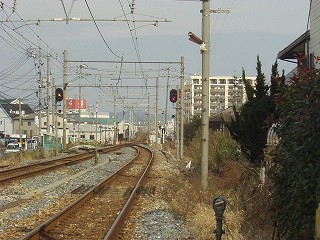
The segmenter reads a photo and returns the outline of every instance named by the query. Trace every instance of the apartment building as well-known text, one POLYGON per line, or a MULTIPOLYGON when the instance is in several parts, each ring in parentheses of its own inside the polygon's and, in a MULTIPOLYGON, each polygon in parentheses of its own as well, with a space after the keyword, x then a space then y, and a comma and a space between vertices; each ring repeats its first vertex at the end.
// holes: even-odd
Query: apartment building
MULTIPOLYGON (((247 100, 246 96, 245 89, 243 81, 241 77, 229 76, 214 76, 209 78, 210 80, 210 93, 209 98, 210 112, 210 116, 220 112, 233 106, 234 105, 238 106, 243 104, 247 100)), ((186 84, 185 89, 185 115, 187 116, 200 115, 202 107, 202 76, 197 75, 193 75, 190 79, 190 83, 186 84)), ((247 78, 252 86, 255 86, 256 82, 256 77, 247 77, 247 78)))

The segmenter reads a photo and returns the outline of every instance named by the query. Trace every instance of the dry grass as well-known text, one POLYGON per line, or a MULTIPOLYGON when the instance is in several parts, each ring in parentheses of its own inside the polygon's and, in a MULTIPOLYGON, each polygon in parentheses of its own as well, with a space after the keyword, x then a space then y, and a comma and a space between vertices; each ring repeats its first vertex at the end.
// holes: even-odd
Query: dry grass
MULTIPOLYGON (((228 160, 218 166, 220 167, 209 171, 209 182, 207 190, 203 190, 201 186, 199 169, 197 168, 188 171, 182 170, 183 174, 183 179, 174 178, 169 181, 169 186, 175 189, 168 190, 166 199, 175 212, 181 216, 186 222, 195 239, 204 240, 215 239, 215 235, 214 230, 216 229, 214 212, 212 206, 212 202, 215 197, 222 195, 227 199, 227 208, 224 215, 223 226, 225 233, 222 239, 237 240, 245 239, 262 240, 272 238, 272 226, 271 215, 269 208, 271 199, 267 184, 261 187, 259 180, 259 176, 254 168, 245 162, 228 160), (176 197, 170 195, 175 193, 176 197)), ((191 160, 186 155, 185 159, 178 165, 184 166, 191 160)), ((172 155, 175 150, 171 150, 172 155)))

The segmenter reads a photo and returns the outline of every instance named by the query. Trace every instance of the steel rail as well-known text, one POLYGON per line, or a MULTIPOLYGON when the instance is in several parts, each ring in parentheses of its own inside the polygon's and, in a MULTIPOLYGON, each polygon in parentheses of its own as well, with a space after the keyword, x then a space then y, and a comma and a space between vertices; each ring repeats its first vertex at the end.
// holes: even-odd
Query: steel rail
MULTIPOLYGON (((106 185, 113 181, 121 172, 125 171, 127 167, 133 163, 135 159, 140 155, 138 150, 136 156, 129 162, 122 167, 108 178, 102 181, 97 185, 89 190, 74 202, 70 204, 65 208, 61 211, 37 227, 20 239, 21 240, 38 240, 43 236, 59 222, 77 209, 83 204, 87 201, 92 198, 106 185)), ((145 147, 139 146, 147 150, 152 154, 147 165, 143 173, 139 179, 127 201, 124 205, 124 209, 120 211, 121 217, 117 217, 114 224, 113 223, 110 237, 115 236, 121 227, 130 208, 133 203, 134 195, 136 195, 138 189, 150 167, 153 160, 153 152, 149 149, 145 147)))
POLYGON ((150 167, 153 162, 153 156, 154 158, 153 151, 145 147, 143 147, 143 148, 148 150, 151 154, 151 156, 148 164, 146 168, 135 186, 130 195, 126 203, 118 215, 116 219, 105 236, 104 239, 105 240, 117 239, 116 238, 119 232, 123 226, 127 217, 130 212, 131 209, 138 194, 139 189, 145 180, 146 178, 146 174, 150 171, 150 167))
MULTIPOLYGON (((71 163, 88 160, 89 159, 95 156, 95 150, 91 150, 87 152, 64 157, 57 159, 50 160, 31 164, 24 166, 19 167, 0 171, 0 183, 13 180, 18 178, 27 176, 33 174, 42 172, 47 171, 51 169, 57 168, 71 163)), ((119 145, 111 147, 99 149, 98 153, 105 153, 116 150, 124 146, 126 146, 129 144, 122 144, 124 145, 119 145)))

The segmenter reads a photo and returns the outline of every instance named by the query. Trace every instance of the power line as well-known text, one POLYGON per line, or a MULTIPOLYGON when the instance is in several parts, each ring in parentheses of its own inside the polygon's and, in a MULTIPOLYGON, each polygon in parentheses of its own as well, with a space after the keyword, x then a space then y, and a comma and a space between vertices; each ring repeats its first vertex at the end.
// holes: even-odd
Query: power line
POLYGON ((85 0, 86 5, 91 16, 98 31, 102 39, 107 47, 111 52, 113 55, 117 57, 122 59, 122 57, 121 57, 114 53, 114 52, 106 41, 101 32, 97 24, 96 20, 95 20, 91 10, 87 2, 87 0, 85 0))

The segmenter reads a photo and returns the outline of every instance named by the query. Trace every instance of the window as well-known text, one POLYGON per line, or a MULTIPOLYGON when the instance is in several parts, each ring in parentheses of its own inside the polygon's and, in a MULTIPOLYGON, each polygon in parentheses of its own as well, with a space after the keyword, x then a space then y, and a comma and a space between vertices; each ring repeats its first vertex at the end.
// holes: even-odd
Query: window
POLYGON ((44 122, 44 126, 48 125, 47 124, 47 122, 44 122))
POLYGON ((94 135, 90 135, 90 140, 94 140, 94 135))
POLYGON ((235 83, 234 79, 228 79, 228 84, 234 84, 235 83))
POLYGON ((31 122, 28 122, 28 126, 31 126, 31 122))
POLYGON ((219 79, 220 84, 226 84, 226 79, 219 79))
POLYGON ((58 122, 58 126, 62 125, 60 124, 62 123, 58 122))
POLYGON ((210 82, 212 84, 217 84, 217 79, 211 79, 210 82))

